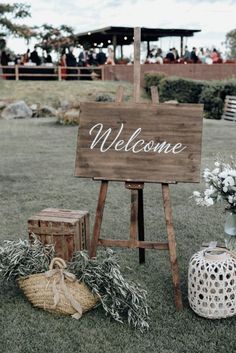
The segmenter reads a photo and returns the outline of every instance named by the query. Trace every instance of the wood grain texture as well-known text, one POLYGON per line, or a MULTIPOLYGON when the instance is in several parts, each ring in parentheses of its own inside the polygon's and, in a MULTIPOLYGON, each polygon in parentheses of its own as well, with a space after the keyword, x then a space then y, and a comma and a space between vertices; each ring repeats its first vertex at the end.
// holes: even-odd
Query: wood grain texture
POLYGON ((164 210, 165 216, 167 235, 169 247, 169 253, 171 269, 173 286, 174 288, 174 295, 176 308, 177 310, 181 310, 183 309, 181 289, 180 288, 180 278, 177 258, 176 249, 176 243, 173 224, 172 210, 171 205, 169 186, 168 184, 162 184, 162 190, 164 210))
POLYGON ((81 103, 81 116, 77 147, 75 171, 75 176, 84 177, 88 177, 105 180, 170 183, 177 182, 199 182, 200 176, 200 170, 202 135, 202 105, 182 104, 176 106, 165 104, 153 105, 141 103, 132 103, 119 105, 108 103, 81 103), (163 152, 159 153, 152 151, 135 153, 131 151, 127 152, 123 150, 117 151, 112 146, 107 152, 100 152, 101 140, 92 150, 90 147, 98 131, 93 131, 90 136, 89 132, 98 122, 103 124, 103 132, 110 128, 111 132, 104 146, 108 146, 114 141, 123 123, 123 130, 118 138, 127 142, 136 129, 141 128, 142 130, 139 135, 132 143, 142 139, 146 142, 153 140, 155 144, 166 141, 172 146, 178 143, 182 143, 187 148, 179 154, 167 153, 163 152))
POLYGON ((32 233, 38 237, 43 244, 55 244, 55 256, 61 257, 65 260, 71 260, 74 251, 89 250, 89 215, 88 211, 53 209, 49 208, 41 211, 36 214, 32 215, 28 221, 28 229, 30 240, 32 237, 32 233))
POLYGON ((108 186, 108 181, 102 181, 101 183, 100 190, 97 207, 93 232, 93 235, 90 246, 90 252, 89 254, 91 258, 96 257, 96 256, 98 241, 100 237, 100 233, 103 216, 103 212, 104 210, 107 192, 108 186))

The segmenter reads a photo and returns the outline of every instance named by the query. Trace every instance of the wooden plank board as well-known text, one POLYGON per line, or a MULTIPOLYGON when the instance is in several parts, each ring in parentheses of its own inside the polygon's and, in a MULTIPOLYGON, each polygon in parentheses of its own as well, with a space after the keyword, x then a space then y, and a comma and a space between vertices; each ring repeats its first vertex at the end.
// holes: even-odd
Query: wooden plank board
POLYGON ((202 135, 202 105, 188 104, 182 104, 175 106, 165 104, 153 105, 141 103, 131 103, 119 105, 110 103, 81 103, 81 114, 76 157, 75 176, 82 177, 89 177, 104 180, 155 182, 199 182, 200 176, 200 170, 202 135))

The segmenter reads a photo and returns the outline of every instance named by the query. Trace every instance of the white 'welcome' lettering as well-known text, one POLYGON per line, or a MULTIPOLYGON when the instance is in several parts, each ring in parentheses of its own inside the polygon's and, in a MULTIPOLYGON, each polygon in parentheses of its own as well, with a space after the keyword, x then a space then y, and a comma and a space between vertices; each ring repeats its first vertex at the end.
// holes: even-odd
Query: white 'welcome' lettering
POLYGON ((169 153, 178 154, 185 150, 188 146, 184 146, 182 143, 177 143, 173 145, 165 141, 157 143, 154 140, 146 141, 142 139, 137 139, 140 134, 141 134, 142 130, 141 128, 136 129, 130 137, 126 143, 123 139, 119 139, 125 125, 122 123, 118 132, 114 139, 108 143, 108 139, 112 133, 112 129, 108 128, 107 130, 103 131, 103 124, 99 123, 90 128, 89 134, 92 135, 95 131, 96 135, 91 144, 89 149, 94 149, 98 145, 101 152, 106 152, 112 148, 117 151, 123 151, 128 152, 130 151, 136 154, 140 152, 150 152, 163 153, 167 154, 169 153))

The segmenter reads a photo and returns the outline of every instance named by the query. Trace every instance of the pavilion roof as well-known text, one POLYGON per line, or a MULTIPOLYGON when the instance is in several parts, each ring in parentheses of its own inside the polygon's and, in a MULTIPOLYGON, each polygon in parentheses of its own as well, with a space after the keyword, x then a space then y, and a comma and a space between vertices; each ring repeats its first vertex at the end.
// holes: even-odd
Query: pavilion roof
MULTIPOLYGON (((114 35, 116 38, 116 45, 128 45, 133 43, 133 27, 122 27, 111 26, 76 34, 80 45, 89 44, 87 45, 94 48, 94 42, 98 45, 103 42, 103 47, 107 47, 112 43, 114 35)), ((179 29, 173 28, 169 29, 163 28, 151 28, 141 27, 141 41, 156 41, 160 38, 165 37, 189 37, 193 36, 197 32, 202 31, 198 29, 179 29)))

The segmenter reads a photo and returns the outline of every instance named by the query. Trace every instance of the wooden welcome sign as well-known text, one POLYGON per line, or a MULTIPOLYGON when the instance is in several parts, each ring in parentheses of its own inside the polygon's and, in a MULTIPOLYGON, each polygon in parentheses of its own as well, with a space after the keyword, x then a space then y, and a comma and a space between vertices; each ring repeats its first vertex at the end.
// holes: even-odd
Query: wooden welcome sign
POLYGON ((82 103, 79 133, 78 138, 75 176, 86 177, 104 180, 130 181, 172 183, 177 182, 199 182, 200 172, 202 129, 202 106, 185 104, 178 105, 166 104, 153 105, 140 103, 119 104, 103 103, 82 103))
POLYGON ((78 137, 75 170, 75 176, 92 178, 101 181, 94 226, 90 249, 90 257, 95 257, 98 246, 112 247, 139 248, 139 263, 145 263, 145 249, 168 250, 169 254, 176 309, 181 310, 183 306, 180 285, 180 279, 178 265, 170 195, 169 184, 177 182, 199 182, 200 176, 201 147, 202 141, 202 106, 195 104, 159 104, 158 93, 156 87, 152 87, 152 104, 140 103, 140 49, 141 33, 140 28, 134 28, 134 103, 122 103, 123 93, 123 87, 118 88, 115 103, 81 103, 81 113, 78 137), (109 181, 125 181, 125 187, 131 191, 130 234, 129 240, 100 238, 101 226, 109 181), (143 190, 145 182, 161 183, 167 238, 167 242, 146 241, 144 235, 144 217, 143 190))

